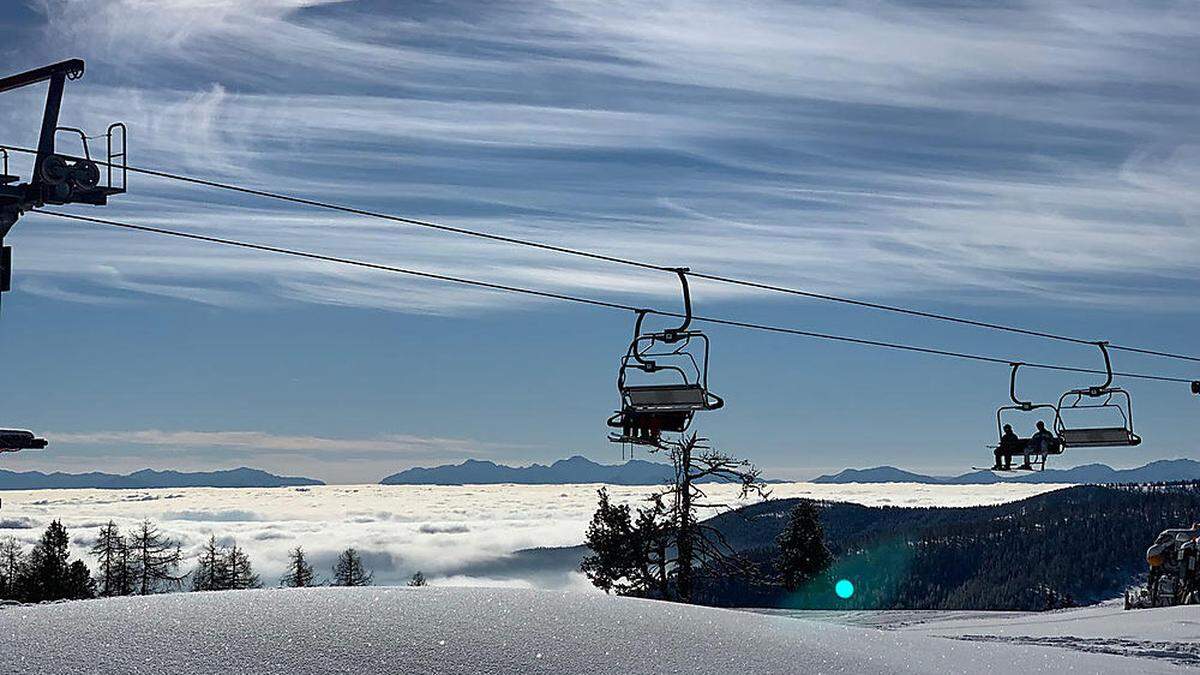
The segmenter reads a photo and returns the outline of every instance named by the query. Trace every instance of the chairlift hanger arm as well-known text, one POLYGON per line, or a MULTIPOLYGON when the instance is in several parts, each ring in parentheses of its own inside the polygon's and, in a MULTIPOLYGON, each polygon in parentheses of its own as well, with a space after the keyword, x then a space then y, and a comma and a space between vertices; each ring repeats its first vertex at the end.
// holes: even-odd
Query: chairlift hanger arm
POLYGON ((681 325, 673 329, 664 330, 663 334, 667 341, 673 341, 677 340, 680 334, 687 332, 692 320, 692 308, 689 284, 687 276, 690 269, 685 267, 680 267, 672 270, 677 274, 681 284, 684 308, 684 312, 683 321, 681 325))
POLYGON ((638 364, 641 369, 647 372, 654 372, 657 368, 657 364, 653 361, 643 358, 640 347, 640 343, 642 339, 642 335, 641 331, 644 320, 650 310, 637 310, 637 316, 634 329, 633 338, 629 349, 629 353, 638 364))
POLYGON ((1102 385, 1089 388, 1089 395, 1094 396, 1098 396, 1102 395, 1111 387, 1113 380, 1113 372, 1111 360, 1108 350, 1108 341, 1101 341, 1096 343, 1102 353, 1105 365, 1106 379, 1102 385))
POLYGON ((1034 406, 1031 401, 1024 401, 1018 398, 1015 389, 1018 370, 1024 364, 1019 362, 1015 362, 1011 364, 1010 387, 1010 398, 1014 404, 1024 411, 1028 411, 1032 410, 1034 406))

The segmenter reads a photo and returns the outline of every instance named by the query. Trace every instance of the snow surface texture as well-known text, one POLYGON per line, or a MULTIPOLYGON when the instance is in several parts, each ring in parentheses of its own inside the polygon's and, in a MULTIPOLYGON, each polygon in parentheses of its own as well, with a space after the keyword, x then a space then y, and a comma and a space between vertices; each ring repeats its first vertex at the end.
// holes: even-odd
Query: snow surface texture
POLYGON ((752 610, 762 614, 831 622, 852 626, 872 627, 934 637, 1003 644, 1052 646, 1088 653, 1110 654, 1156 660, 1200 669, 1200 607, 1177 607, 1124 612, 1122 601, 1118 600, 1095 606, 1050 612, 952 611, 907 610, 869 611, 803 611, 770 609, 752 610))
MULTIPOLYGON (((246 550, 266 583, 271 586, 284 571, 289 549, 303 545, 320 574, 327 575, 337 553, 350 545, 359 549, 379 584, 403 583, 418 569, 437 585, 499 585, 495 578, 462 578, 461 569, 500 558, 520 548, 580 545, 595 507, 597 485, 394 486, 346 485, 287 488, 179 488, 144 490, 81 489, 1 492, 0 536, 13 535, 29 546, 52 519, 59 518, 70 532, 78 555, 92 543, 99 525, 111 519, 124 529, 147 517, 157 521, 167 534, 180 540, 190 563, 212 532, 226 545, 234 541, 246 550)), ((879 485, 824 485, 789 483, 770 486, 775 498, 804 496, 872 505, 921 506, 961 506, 999 503, 1019 499, 1060 487, 1047 485, 948 486, 899 484, 879 485)), ((613 500, 629 504, 643 499, 654 487, 611 486, 613 500)), ((715 502, 736 502, 736 485, 705 486, 715 502)), ((557 576, 532 576, 503 582, 535 586, 549 585, 557 576)), ((578 574, 564 586, 579 591, 591 587, 578 574)))
MULTIPOLYGON (((151 673, 158 675, 216 673, 407 673, 576 673, 606 675, 646 673, 946 673, 950 672, 1027 673, 1175 672, 1180 667, 1165 661, 1037 646, 944 638, 912 633, 625 598, 515 589, 422 588, 331 588, 176 594, 0 609, 0 673, 151 673)), ((1050 625, 1061 614, 1047 614, 1050 625)))

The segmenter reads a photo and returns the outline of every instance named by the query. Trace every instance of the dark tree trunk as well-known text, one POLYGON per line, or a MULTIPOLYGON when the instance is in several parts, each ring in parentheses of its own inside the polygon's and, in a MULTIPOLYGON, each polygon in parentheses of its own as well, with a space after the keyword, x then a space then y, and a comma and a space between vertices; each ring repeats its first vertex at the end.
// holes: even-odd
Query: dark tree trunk
POLYGON ((691 470, 692 443, 685 441, 681 446, 679 503, 680 501, 677 545, 677 564, 676 577, 678 598, 683 602, 691 602, 693 589, 694 527, 692 509, 691 470))

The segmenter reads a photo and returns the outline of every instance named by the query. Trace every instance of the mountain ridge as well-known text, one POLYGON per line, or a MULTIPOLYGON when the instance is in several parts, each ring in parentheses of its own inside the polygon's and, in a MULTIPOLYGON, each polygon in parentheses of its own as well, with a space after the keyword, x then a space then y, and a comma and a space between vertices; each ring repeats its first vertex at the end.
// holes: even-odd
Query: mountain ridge
POLYGON ((37 471, 18 472, 9 470, 0 470, 0 490, 75 489, 91 488, 110 489, 141 489, 191 487, 284 487, 325 485, 323 481, 304 477, 280 476, 257 469, 240 467, 235 469, 201 472, 183 472, 172 470, 161 471, 144 469, 127 474, 113 474, 101 472, 91 472, 75 474, 61 472, 45 473, 37 471))
POLYGON ((846 469, 836 474, 827 474, 815 478, 810 482, 825 484, 874 483, 895 483, 900 482, 945 485, 965 485, 992 484, 1004 482, 1084 484, 1133 483, 1147 483, 1188 480, 1200 480, 1200 461, 1183 458, 1167 460, 1157 460, 1132 469, 1114 469, 1105 464, 1095 463, 1064 469, 1049 469, 1039 472, 1021 474, 1011 477, 1002 477, 988 470, 970 472, 955 476, 932 476, 905 471, 891 466, 882 466, 865 469, 846 469))
POLYGON ((513 467, 485 460, 468 459, 459 464, 433 467, 414 467, 385 477, 379 483, 386 485, 454 485, 477 484, 526 484, 530 485, 603 483, 617 485, 659 485, 674 478, 674 468, 669 464, 633 459, 621 464, 609 465, 597 463, 578 454, 568 458, 557 460, 549 465, 537 463, 522 467, 513 467))

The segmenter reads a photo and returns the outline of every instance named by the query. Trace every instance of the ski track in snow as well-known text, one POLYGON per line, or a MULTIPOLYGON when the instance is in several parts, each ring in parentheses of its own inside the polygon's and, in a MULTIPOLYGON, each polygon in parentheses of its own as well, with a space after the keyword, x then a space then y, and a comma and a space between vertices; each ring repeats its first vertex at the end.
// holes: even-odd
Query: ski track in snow
POLYGON ((1184 666, 1200 667, 1200 645, 1177 642, 1162 642, 1133 640, 1113 638, 1105 639, 1064 636, 1058 637, 1028 636, 963 635, 953 639, 968 641, 1005 643, 1012 644, 1057 647, 1086 652, 1164 660, 1184 666))

